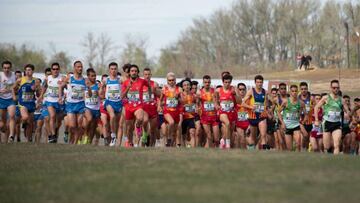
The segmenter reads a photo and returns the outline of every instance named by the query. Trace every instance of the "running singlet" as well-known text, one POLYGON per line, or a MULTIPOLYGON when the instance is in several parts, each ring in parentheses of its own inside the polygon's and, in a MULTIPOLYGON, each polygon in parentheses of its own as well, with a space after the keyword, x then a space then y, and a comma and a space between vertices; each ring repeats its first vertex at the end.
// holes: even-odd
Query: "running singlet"
POLYGON ((143 101, 143 90, 144 86, 148 86, 149 85, 148 82, 141 78, 137 78, 132 84, 131 87, 130 84, 130 80, 132 79, 128 79, 123 83, 122 90, 124 93, 128 86, 130 86, 130 89, 128 91, 126 96, 127 98, 127 104, 129 104, 133 106, 134 107, 141 105, 142 105, 143 101))
POLYGON ((324 106, 323 111, 324 109, 324 120, 330 122, 340 122, 341 120, 342 102, 341 97, 337 98, 337 100, 334 100, 329 93, 328 97, 327 102, 324 106))
POLYGON ((164 111, 177 111, 178 109, 179 102, 177 96, 179 93, 180 92, 179 87, 176 87, 175 90, 170 90, 168 86, 165 86, 163 90, 164 100, 164 111))
POLYGON ((84 77, 78 80, 75 79, 74 76, 70 76, 70 81, 68 85, 68 89, 67 102, 71 103, 75 103, 84 102, 85 98, 85 92, 86 86, 84 77))
POLYGON ((253 92, 252 96, 250 99, 250 105, 252 105, 254 106, 254 110, 250 110, 249 113, 249 118, 252 119, 256 119, 259 117, 266 117, 266 110, 266 93, 264 89, 261 90, 261 93, 257 93, 255 89, 256 88, 252 88, 252 92, 253 92))
POLYGON ((233 87, 231 86, 229 90, 225 91, 223 87, 219 88, 219 92, 220 110, 222 112, 233 112, 235 108, 235 98, 232 91, 233 87))
POLYGON ((1 90, 4 89, 8 91, 9 92, 4 93, 0 93, 0 98, 5 99, 12 99, 12 88, 16 80, 15 77, 15 75, 12 71, 10 77, 8 77, 3 73, 5 72, 1 72, 0 75, 0 88, 1 90))
POLYGON ((34 104, 35 102, 35 78, 33 78, 29 81, 28 82, 27 77, 23 77, 21 78, 20 87, 18 93, 19 104, 21 105, 26 104, 34 104))
POLYGON ((207 92, 204 87, 200 91, 201 110, 201 112, 202 116, 206 116, 210 117, 212 116, 216 116, 217 113, 215 109, 214 98, 215 89, 213 88, 209 88, 211 89, 207 92))
MULTIPOLYGON (((313 120, 311 115, 312 115, 314 110, 311 102, 311 99, 310 92, 307 97, 305 98, 307 99, 302 99, 300 94, 297 98, 304 102, 305 106, 305 111, 308 116, 309 114, 308 119, 304 124, 309 125, 311 125, 313 120)), ((303 112, 301 116, 304 117, 304 116, 303 112)))
POLYGON ((236 107, 237 111, 237 121, 241 122, 249 120, 248 119, 248 111, 240 104, 235 105, 238 107, 236 107))
POLYGON ((105 99, 109 101, 116 102, 120 102, 121 100, 121 85, 118 78, 114 80, 112 80, 108 77, 106 81, 106 86, 105 99))
POLYGON ((194 94, 190 92, 188 95, 185 95, 185 93, 182 94, 183 102, 183 111, 184 119, 189 119, 194 118, 196 113, 195 114, 196 108, 195 99, 196 99, 194 94))
POLYGON ((99 88, 97 83, 92 86, 91 85, 92 95, 90 98, 88 91, 89 90, 86 90, 85 95, 85 106, 90 109, 95 110, 100 110, 100 99, 98 95, 99 88))
MULTIPOLYGON (((144 86, 143 89, 143 100, 144 104, 149 105, 156 106, 157 102, 156 97, 154 92, 150 92, 151 94, 149 95, 149 90, 148 86, 144 86)), ((150 79, 150 83, 151 89, 154 89, 155 87, 155 82, 151 80, 150 79)))
POLYGON ((61 82, 61 78, 63 78, 59 75, 58 77, 54 78, 52 77, 54 76, 48 76, 47 81, 47 88, 44 96, 44 100, 48 102, 58 102, 59 98, 59 85, 61 82))
POLYGON ((285 125, 287 129, 293 129, 299 126, 300 124, 300 108, 301 110, 300 100, 297 100, 296 104, 291 103, 290 98, 289 98, 287 102, 287 105, 285 109, 284 107, 283 113, 283 117, 285 125))

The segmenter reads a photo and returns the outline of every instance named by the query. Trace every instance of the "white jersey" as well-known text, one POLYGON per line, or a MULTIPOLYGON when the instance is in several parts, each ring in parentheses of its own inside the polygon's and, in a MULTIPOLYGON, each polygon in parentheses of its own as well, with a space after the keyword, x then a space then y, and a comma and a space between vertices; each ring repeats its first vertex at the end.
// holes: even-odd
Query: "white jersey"
POLYGON ((76 80, 73 75, 72 77, 71 75, 69 83, 67 86, 68 92, 67 97, 66 99, 68 103, 75 103, 84 102, 85 98, 85 92, 86 88, 85 79, 83 78, 79 79, 81 80, 76 80))
POLYGON ((47 81, 47 89, 44 96, 44 100, 48 102, 58 102, 59 96, 59 86, 62 80, 62 76, 61 75, 57 75, 59 76, 55 78, 52 76, 48 76, 47 81))
POLYGON ((91 87, 92 92, 92 96, 91 97, 89 96, 88 89, 86 89, 85 96, 85 106, 90 109, 93 110, 100 110, 100 99, 98 93, 99 89, 98 84, 96 84, 91 87))
POLYGON ((5 93, 0 93, 0 98, 5 99, 12 99, 12 91, 11 91, 14 84, 16 80, 15 74, 12 71, 10 77, 8 77, 3 73, 5 72, 1 72, 0 75, 0 89, 2 90, 4 89, 9 91, 5 93))
POLYGON ((117 102, 121 101, 121 88, 120 79, 118 78, 114 80, 112 80, 108 77, 106 81, 106 89, 105 96, 106 100, 110 101, 117 102))

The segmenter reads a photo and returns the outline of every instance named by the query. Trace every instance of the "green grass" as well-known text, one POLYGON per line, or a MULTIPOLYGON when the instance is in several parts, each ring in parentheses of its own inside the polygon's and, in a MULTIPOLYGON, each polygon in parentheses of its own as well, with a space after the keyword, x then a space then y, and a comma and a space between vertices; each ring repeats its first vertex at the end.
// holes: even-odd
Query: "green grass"
POLYGON ((360 157, 341 155, 337 156, 307 153, 298 153, 245 151, 233 150, 228 151, 199 149, 127 149, 116 150, 112 148, 85 146, 16 144, 0 145, 0 202, 358 202, 360 198, 360 157))

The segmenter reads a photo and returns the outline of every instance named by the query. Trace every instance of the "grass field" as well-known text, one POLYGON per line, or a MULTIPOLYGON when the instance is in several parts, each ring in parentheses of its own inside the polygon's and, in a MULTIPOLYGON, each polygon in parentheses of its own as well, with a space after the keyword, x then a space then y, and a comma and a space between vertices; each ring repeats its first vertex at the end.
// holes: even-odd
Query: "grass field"
POLYGON ((0 145, 0 202, 360 202, 360 159, 356 156, 334 156, 324 154, 246 151, 232 150, 228 151, 199 149, 119 149, 89 146, 51 145, 44 144, 38 145, 21 143, 21 144, 0 145))

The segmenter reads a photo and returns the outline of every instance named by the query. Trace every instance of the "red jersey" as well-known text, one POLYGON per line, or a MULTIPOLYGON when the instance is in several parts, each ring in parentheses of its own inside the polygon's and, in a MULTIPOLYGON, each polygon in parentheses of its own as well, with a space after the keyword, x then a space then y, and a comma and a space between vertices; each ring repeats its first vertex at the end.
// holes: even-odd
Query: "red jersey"
MULTIPOLYGON (((149 95, 149 88, 148 86, 144 86, 143 89, 143 103, 147 105, 156 106, 157 104, 157 100, 156 96, 154 92, 151 92, 151 95, 149 95)), ((151 80, 150 81, 150 86, 152 90, 155 88, 155 82, 151 80)))
MULTIPOLYGON (((143 90, 144 86, 148 86, 148 82, 146 80, 139 78, 137 78, 132 84, 130 88, 127 93, 126 98, 127 96, 127 101, 126 105, 131 105, 134 107, 142 105, 143 101, 143 90)), ((122 92, 125 92, 128 87, 129 85, 130 87, 130 80, 132 79, 128 79, 123 83, 122 88, 122 92)))
POLYGON ((230 89, 225 91, 223 87, 220 87, 219 90, 219 94, 220 108, 220 112, 232 112, 235 110, 235 106, 236 102, 235 97, 232 90, 233 90, 233 87, 231 85, 230 89))

